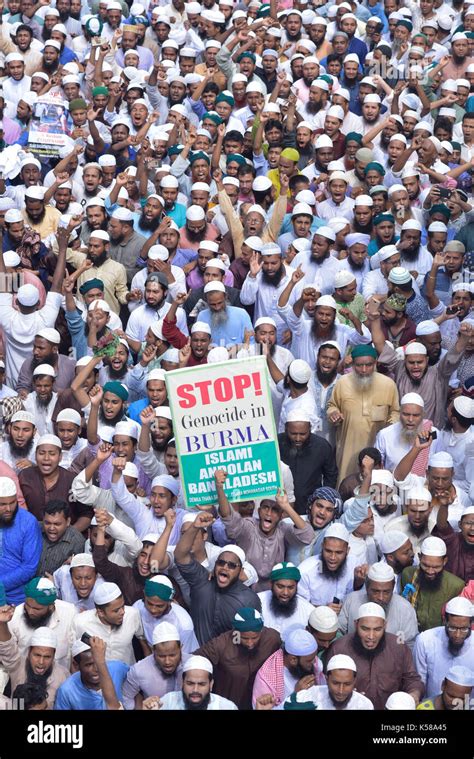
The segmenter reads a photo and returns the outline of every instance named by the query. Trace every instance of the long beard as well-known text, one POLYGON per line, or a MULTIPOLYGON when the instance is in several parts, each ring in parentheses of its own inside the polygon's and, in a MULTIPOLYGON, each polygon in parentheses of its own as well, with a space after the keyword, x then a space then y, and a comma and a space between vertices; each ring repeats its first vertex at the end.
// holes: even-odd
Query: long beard
POLYGON ((120 380, 124 378, 127 374, 128 370, 127 364, 125 362, 120 370, 115 370, 112 366, 108 365, 108 371, 109 375, 112 380, 120 380))
POLYGON ((207 228, 207 223, 204 230, 196 231, 186 227, 186 235, 191 242, 200 242, 206 238, 207 228))
POLYGON ((46 364, 55 368, 57 355, 53 354, 41 358, 37 358, 33 357, 30 363, 30 367, 32 371, 42 364, 46 364))
POLYGON ((357 631, 354 634, 353 643, 356 653, 365 658, 371 660, 384 649, 386 644, 385 632, 378 645, 375 649, 371 650, 367 650, 363 645, 360 637, 357 631))
POLYGON ((262 269, 262 282, 266 284, 270 285, 274 287, 278 287, 282 279, 285 274, 285 269, 283 265, 281 265, 280 269, 271 275, 262 269))
POLYGON ((138 222, 138 226, 141 230, 154 232, 158 227, 160 223, 160 219, 158 216, 150 220, 146 219, 143 213, 140 217, 138 222))
POLYGON ((43 221, 44 220, 46 215, 46 211, 44 209, 41 215, 37 218, 33 219, 31 215, 29 214, 27 209, 24 210, 26 210, 26 214, 31 225, 40 225, 43 221))
POLYGON ((321 384, 326 385, 330 385, 333 381, 337 375, 337 367, 329 373, 328 372, 324 372, 316 365, 316 374, 317 378, 321 384))
POLYGON ((465 644, 471 634, 471 630, 467 637, 459 643, 454 643, 448 636, 448 647, 449 653, 453 656, 457 656, 461 654, 465 648, 465 644))
POLYGON ((353 372, 351 375, 356 388, 359 390, 367 390, 372 386, 374 377, 372 375, 364 377, 361 377, 353 372))
POLYGON ((322 102, 316 102, 318 103, 308 101, 306 104, 305 108, 307 113, 311 115, 316 115, 322 108, 323 107, 322 102))
POLYGON ((101 405, 99 408, 99 420, 101 424, 112 427, 115 427, 118 422, 121 421, 124 415, 124 407, 119 411, 116 416, 111 419, 106 419, 101 405))
POLYGON ((443 571, 439 572, 433 580, 428 580, 424 571, 420 567, 419 572, 419 584, 421 590, 427 590, 436 591, 440 589, 442 583, 443 577, 443 571))
POLYGON ((323 555, 321 555, 322 572, 323 576, 329 579, 338 579, 343 573, 345 569, 347 561, 347 555, 344 559, 340 566, 335 570, 330 570, 323 555))
POLYGON ((46 409, 49 405, 51 402, 53 396, 51 395, 49 398, 43 399, 37 396, 36 397, 36 405, 40 408, 46 409))
POLYGON ((373 229, 373 220, 370 221, 369 224, 365 225, 359 224, 355 218, 354 219, 354 224, 353 222, 354 230, 355 232, 363 234, 368 234, 370 235, 373 229))
POLYGON ((187 696, 183 690, 183 697, 185 706, 185 710, 194 711, 198 711, 207 710, 210 702, 211 695, 212 694, 208 693, 199 704, 195 704, 192 702, 190 702, 187 696))
POLYGON ((314 319, 311 328, 311 333, 313 337, 316 341, 321 340, 333 340, 335 335, 336 329, 334 321, 329 331, 322 330, 314 319))
POLYGON ((28 628, 32 629, 36 629, 40 627, 47 626, 47 623, 53 613, 54 609, 48 609, 46 615, 35 620, 31 619, 28 615, 24 608, 22 616, 24 622, 28 628))
POLYGON ((349 266, 352 271, 362 271, 365 266, 366 261, 365 259, 360 262, 356 262, 349 256, 347 260, 348 260, 349 266))
POLYGON ((223 325, 227 323, 228 319, 228 315, 226 309, 216 312, 211 312, 211 328, 216 328, 223 325))
POLYGON ((420 431, 422 425, 420 425, 414 430, 408 431, 402 427, 400 435, 401 440, 406 443, 413 444, 417 436, 420 431))
POLYGON ((34 435, 28 442, 22 446, 17 446, 11 437, 8 437, 8 444, 11 455, 15 458, 27 458, 33 447, 34 443, 34 435))
POLYGON ((411 262, 412 262, 416 261, 419 255, 420 248, 420 244, 418 246, 406 249, 403 252, 403 257, 406 261, 411 262))
POLYGON ((297 602, 297 593, 286 603, 281 603, 273 593, 270 600, 270 609, 272 613, 275 617, 279 617, 288 618, 292 616, 296 610, 297 602))
POLYGON ((26 670, 27 682, 41 686, 46 689, 47 681, 51 674, 53 669, 53 664, 41 675, 35 674, 28 659, 26 661, 26 670))
POLYGON ((17 512, 18 512, 19 506, 17 505, 14 512, 13 513, 11 518, 10 521, 5 520, 3 516, 0 516, 0 528, 10 528, 14 525, 17 512))
POLYGON ((89 255, 88 258, 91 262, 92 260, 92 265, 97 268, 98 268, 104 264, 107 259, 107 252, 105 251, 99 256, 95 256, 97 257, 91 258, 89 255))

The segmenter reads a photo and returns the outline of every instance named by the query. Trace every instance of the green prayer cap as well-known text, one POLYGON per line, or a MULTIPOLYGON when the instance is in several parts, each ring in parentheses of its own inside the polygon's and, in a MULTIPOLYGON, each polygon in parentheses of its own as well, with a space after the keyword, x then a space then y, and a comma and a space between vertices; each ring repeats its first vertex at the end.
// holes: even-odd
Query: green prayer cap
POLYGON ((167 150, 168 156, 175 155, 179 155, 182 151, 184 149, 184 145, 180 145, 178 144, 172 146, 167 150))
POLYGON ((299 569, 293 563, 289 562, 282 562, 275 565, 272 570, 270 574, 270 580, 273 581, 284 579, 299 581, 301 578, 301 574, 299 569))
POLYGON ((164 575, 157 575, 146 580, 144 588, 145 597, 157 597, 165 601, 171 601, 175 594, 174 588, 169 578, 164 575))
POLYGON ((101 95, 109 95, 109 91, 107 87, 105 86, 97 86, 92 89, 92 96, 101 95))
POLYGON ((192 153, 189 158, 190 164, 192 165, 195 161, 200 160, 205 160, 210 166, 210 159, 208 155, 203 151, 197 151, 192 153))
POLYGON ((43 577, 35 577, 24 586, 25 598, 31 598, 41 605, 46 606, 53 604, 57 599, 57 591, 53 582, 43 577))
POLYGON ((281 157, 286 158, 296 163, 300 160, 300 154, 296 149, 292 148, 286 148, 281 152, 281 157))
POLYGON ((87 110, 88 106, 85 100, 81 98, 78 98, 71 100, 69 104, 69 112, 71 113, 76 110, 87 110))
POLYGON ((246 165, 246 162, 247 163, 245 159, 242 155, 232 153, 227 155, 226 160, 226 164, 228 165, 229 163, 233 161, 239 164, 240 165, 246 165))
POLYGON ((84 295, 88 292, 93 289, 98 289, 104 292, 104 285, 103 281, 97 278, 92 279, 87 281, 80 286, 79 290, 82 295, 84 295))
POLYGON ((265 18, 269 16, 270 12, 270 4, 262 4, 257 14, 256 18, 265 18))
POLYGON ((395 224, 395 220, 394 216, 390 213, 381 213, 376 216, 373 221, 374 225, 377 225, 387 221, 393 224, 395 224))
POLYGON ((262 616, 256 609, 249 607, 243 607, 238 610, 235 615, 232 624, 234 629, 243 632, 260 632, 263 628, 264 624, 262 616))
POLYGON ((318 76, 318 79, 321 79, 325 81, 330 85, 332 86, 334 82, 332 77, 326 74, 322 74, 318 76))
POLYGON ((452 150, 459 151, 461 150, 461 146, 459 142, 451 141, 451 144, 453 148, 454 149, 452 150))
POLYGON ((406 19, 401 19, 397 21, 396 26, 403 26, 410 31, 414 30, 413 29, 413 24, 409 21, 406 19))
POLYGON ((360 357, 371 357, 377 359, 378 354, 374 346, 370 343, 368 344, 363 344, 353 347, 351 354, 353 360, 360 357))
POLYGON ((235 99, 230 95, 224 94, 226 93, 221 92, 217 97, 215 103, 216 105, 221 102, 225 102, 231 106, 233 107, 235 104, 235 99))
POLYGON ((202 122, 206 119, 213 121, 217 126, 223 123, 223 119, 215 112, 205 112, 203 116, 201 122, 202 122))
POLYGON ((248 51, 245 51, 238 56, 237 61, 238 62, 239 62, 245 58, 247 58, 251 59, 254 63, 256 62, 256 58, 255 54, 248 51))
POLYGON ((346 143, 350 141, 354 141, 358 143, 358 144, 362 144, 362 141, 363 137, 361 134, 354 132, 349 132, 346 136, 346 143))
POLYGON ((122 401, 127 402, 129 395, 127 388, 121 383, 115 380, 106 383, 103 387, 104 395, 107 391, 119 397, 122 401))
POLYGON ((368 171, 373 170, 377 171, 377 172, 383 176, 385 175, 385 170, 381 164, 377 162, 371 161, 373 162, 368 163, 365 168, 364 170, 364 174, 367 175, 368 171))
POLYGON ((407 300, 404 296, 400 294, 394 293, 388 298, 385 303, 387 307, 398 312, 404 311, 406 307, 407 300))
POLYGON ((429 216, 430 216, 435 213, 439 213, 443 214, 449 221, 451 214, 451 212, 447 206, 443 204, 435 204, 430 208, 428 212, 429 216))

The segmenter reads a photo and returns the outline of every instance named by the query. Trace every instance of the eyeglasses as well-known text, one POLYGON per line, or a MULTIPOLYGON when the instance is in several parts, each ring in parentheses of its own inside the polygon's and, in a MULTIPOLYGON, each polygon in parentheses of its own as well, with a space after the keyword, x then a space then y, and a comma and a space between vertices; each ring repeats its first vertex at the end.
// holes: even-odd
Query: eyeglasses
POLYGON ((455 627, 448 625, 447 625, 446 629, 450 632, 454 633, 458 633, 465 634, 469 632, 470 628, 469 626, 465 627, 455 627))
POLYGON ((464 526, 466 527, 469 529, 470 529, 474 528, 474 521, 466 522, 468 521, 463 521, 462 524, 463 528, 464 526))
POLYGON ((234 570, 238 568, 240 566, 236 562, 228 561, 222 559, 218 559, 216 562, 216 566, 223 567, 228 566, 230 570, 234 570))

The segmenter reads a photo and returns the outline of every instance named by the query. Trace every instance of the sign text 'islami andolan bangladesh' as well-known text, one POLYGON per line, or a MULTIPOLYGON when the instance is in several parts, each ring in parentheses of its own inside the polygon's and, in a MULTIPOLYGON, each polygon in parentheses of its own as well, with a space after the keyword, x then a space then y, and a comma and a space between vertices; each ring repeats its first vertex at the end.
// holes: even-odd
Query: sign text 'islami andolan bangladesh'
POLYGON ((217 469, 225 469, 229 475, 224 488, 228 499, 235 502, 274 496, 281 485, 278 444, 265 357, 260 356, 219 363, 209 364, 167 372, 166 381, 181 472, 181 480, 186 504, 189 508, 217 503, 214 473, 217 469))

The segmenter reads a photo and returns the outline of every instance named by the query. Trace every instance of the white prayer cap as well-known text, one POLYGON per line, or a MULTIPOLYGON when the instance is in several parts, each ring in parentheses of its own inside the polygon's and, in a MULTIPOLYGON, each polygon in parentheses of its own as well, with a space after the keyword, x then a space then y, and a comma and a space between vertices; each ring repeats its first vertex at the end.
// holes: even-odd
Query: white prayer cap
POLYGON ((158 542, 160 536, 156 533, 148 533, 141 539, 143 543, 148 542, 154 544, 158 542))
POLYGON ((468 38, 465 33, 461 32, 458 32, 454 34, 451 39, 451 42, 453 42, 461 40, 467 40, 468 38))
POLYGON ((199 245, 198 250, 207 250, 211 251, 215 253, 218 253, 219 247, 219 243, 209 240, 203 240, 199 245))
POLYGON ((380 104, 381 102, 380 96, 374 93, 372 93, 365 96, 363 102, 365 104, 371 103, 380 104))
POLYGON ((410 694, 405 692, 400 691, 391 694, 387 700, 385 706, 385 710, 416 710, 416 703, 414 699, 410 694))
POLYGON ((270 317, 263 316, 256 320, 254 327, 255 329, 264 324, 270 325, 276 328, 276 323, 274 319, 270 317))
POLYGON ((360 606, 356 615, 354 618, 358 620, 365 617, 376 617, 381 618, 384 620, 386 619, 386 615, 384 610, 379 604, 368 602, 360 606))
POLYGON ((204 286, 204 291, 203 289, 204 294, 207 294, 213 292, 221 292, 225 293, 226 292, 225 287, 223 283, 219 281, 211 281, 204 286))
MULTIPOLYGON (((418 131, 419 130, 423 130, 429 132, 431 135, 433 131, 432 125, 425 121, 420 121, 414 128, 414 132, 418 131)), ((402 179, 403 177, 404 176, 402 172, 402 179)))
POLYGON ((408 163, 403 170, 401 175, 401 179, 412 177, 418 177, 420 176, 420 172, 414 163, 408 163))
POLYGON ((473 515, 474 513, 474 504, 471 504, 464 508, 461 515, 461 520, 464 516, 473 515))
POLYGON ((378 252, 378 259, 380 263, 395 255, 399 252, 395 245, 387 245, 380 248, 378 252))
MULTIPOLYGON (((405 351, 405 355, 427 355, 427 351, 425 346, 418 342, 412 342, 407 345, 405 351)), ((397 267, 400 268, 402 267, 397 267)))
MULTIPOLYGON (((219 41, 215 40, 207 40, 205 44, 205 49, 212 48, 221 49, 222 45, 223 44, 219 41)), ((197 13, 201 12, 200 11, 200 7, 199 10, 195 12, 197 13)), ((201 5, 198 3, 196 3, 196 5, 201 5)))
POLYGON ((452 291, 453 293, 462 291, 471 292, 471 287, 469 283, 465 282, 456 282, 452 287, 452 291))
POLYGON ((17 491, 15 483, 10 477, 5 477, 1 476, 0 479, 0 497, 5 498, 15 496, 17 495, 17 491))
POLYGON ((329 177, 328 181, 329 185, 332 181, 338 180, 336 181, 344 181, 347 185, 348 183, 347 175, 342 171, 336 170, 331 173, 329 177))
POLYGON ((327 606, 317 606, 311 613, 308 620, 308 624, 317 631, 325 633, 336 632, 338 628, 338 616, 334 610, 327 606))
POLYGON ((400 401, 400 405, 413 404, 424 408, 424 401, 422 397, 418 394, 413 392, 409 392, 404 395, 400 401))
POLYGON ((57 635, 54 631, 47 627, 43 626, 36 629, 32 635, 29 644, 30 647, 35 646, 39 646, 51 648, 56 649, 58 645, 57 635))
POLYGON ((430 491, 426 488, 419 486, 415 486, 406 491, 406 500, 413 501, 428 503, 428 504, 432 501, 432 497, 430 491))
POLYGON ((363 206, 372 207, 373 205, 373 199, 368 195, 363 194, 356 197, 355 202, 355 206, 363 206))
POLYGON ((160 184, 161 188, 166 189, 166 188, 177 189, 179 185, 178 181, 175 176, 170 175, 166 175, 161 179, 160 184))
POLYGON ((46 190, 46 188, 34 185, 35 186, 28 187, 25 192, 25 198, 43 201, 46 190))
POLYGON ((402 191, 403 192, 407 193, 407 191, 405 187, 401 184, 393 184, 388 190, 388 196, 391 197, 394 193, 402 191))
POLYGON ((329 525, 324 534, 324 540, 328 538, 333 538, 341 540, 349 544, 350 535, 347 529, 341 522, 336 522, 329 525))
POLYGON ((370 566, 369 570, 367 575, 368 579, 373 580, 379 582, 389 582, 394 581, 395 575, 393 568, 385 562, 376 562, 370 566))
MULTIPOLYGON (((209 193, 210 193, 210 185, 204 182, 194 182, 191 187, 191 191, 203 191, 209 193)), ((198 132, 196 133, 208 131, 206 130, 198 130, 198 132)))
POLYGON ((246 555, 242 548, 234 544, 226 544, 219 552, 218 557, 225 552, 230 552, 235 554, 240 561, 243 566, 246 559, 246 555))
POLYGON ((440 331, 439 326, 435 321, 431 320, 424 320, 419 323, 416 328, 416 336, 424 336, 434 334, 440 331))
POLYGON ((288 414, 286 419, 286 423, 297 422, 304 422, 311 423, 311 419, 307 411, 303 409, 296 408, 291 410, 288 414))
POLYGON ((102 230, 93 230, 93 231, 90 235, 89 239, 94 238, 100 239, 106 242, 110 242, 110 237, 108 233, 106 231, 102 230))
POLYGON ((427 556, 442 557, 446 555, 447 551, 445 542, 440 538, 434 536, 430 536, 422 542, 420 551, 423 555, 427 556))
POLYGON ((314 194, 311 190, 301 190, 295 197, 296 202, 306 204, 310 206, 314 206, 316 202, 314 194))
POLYGON ((60 334, 57 330, 53 328, 49 328, 45 327, 36 333, 36 336, 43 338, 49 342, 55 344, 59 344, 61 340, 60 334))
POLYGON ((202 656, 196 655, 191 655, 183 665, 183 673, 192 670, 199 670, 208 672, 212 677, 213 671, 213 666, 209 659, 202 656))
POLYGON ((156 260, 167 261, 169 258, 169 252, 167 248, 160 244, 151 246, 148 252, 148 258, 151 260, 156 260))
POLYGON ((339 670, 343 669, 348 670, 352 670, 353 672, 357 672, 357 667, 355 662, 350 656, 342 654, 338 654, 331 657, 328 662, 326 670, 328 672, 335 670, 339 670))
MULTIPOLYGON (((334 229, 334 227, 328 226, 322 226, 317 228, 314 234, 322 236, 331 241, 335 242, 337 232, 341 230, 334 229)), ((345 224, 348 224, 347 220, 345 224)))
POLYGON ((217 363, 229 360, 229 354, 226 348, 222 346, 218 346, 211 349, 208 354, 207 359, 207 364, 217 363))
POLYGON ((348 270, 342 270, 337 272, 334 278, 334 287, 335 289, 344 287, 355 281, 356 281, 356 277, 348 270))
POLYGON ((114 435, 121 435, 130 437, 138 440, 140 429, 140 425, 132 420, 128 420, 126 421, 121 421, 116 424, 114 430, 114 435))
POLYGON ((307 215, 313 218, 313 210, 309 204, 302 202, 300 202, 295 205, 291 215, 292 219, 293 218, 299 215, 307 215))
POLYGON ((327 307, 332 308, 335 310, 337 309, 337 305, 335 300, 332 296, 328 295, 322 295, 316 302, 316 308, 319 307, 327 307))
POLYGON ((44 434, 39 437, 36 448, 38 448, 42 445, 51 445, 62 449, 62 444, 60 440, 56 435, 50 434, 44 434))
POLYGON ((435 221, 430 224, 427 229, 428 232, 438 232, 447 233, 447 227, 444 223, 439 221, 435 221))
POLYGON ((465 396, 459 396, 454 399, 453 404, 456 411, 462 416, 471 420, 474 416, 474 399, 469 398, 465 396))
POLYGON ((94 604, 101 606, 109 603, 120 597, 122 595, 122 591, 116 583, 112 582, 105 582, 95 588, 93 595, 94 604))
POLYGON ((116 166, 116 160, 115 156, 108 154, 104 155, 103 155, 98 158, 98 162, 101 167, 107 166, 108 167, 112 166, 116 166))
POLYGON ((26 91, 20 98, 20 100, 24 102, 31 108, 34 106, 38 99, 38 95, 35 92, 31 91, 26 91))
POLYGON ((92 311, 96 309, 102 310, 103 311, 110 314, 111 310, 109 305, 105 300, 101 299, 96 299, 90 303, 88 307, 88 311, 92 311))
POLYGON ((115 209, 111 215, 112 218, 122 221, 128 221, 128 222, 132 221, 134 217, 132 213, 129 209, 123 207, 119 207, 115 209))
POLYGON ((41 364, 36 367, 33 372, 33 376, 45 375, 53 377, 56 377, 56 373, 54 369, 51 365, 47 364, 41 364))
POLYGON ((301 627, 290 629, 288 629, 284 637, 284 648, 287 654, 297 656, 309 656, 313 654, 317 651, 317 643, 313 635, 301 627))
POLYGON ((452 456, 448 453, 443 451, 439 451, 439 452, 431 454, 429 458, 428 465, 429 467, 440 468, 453 468, 454 465, 452 456))
POLYGON ((205 214, 204 209, 200 206, 192 205, 187 208, 186 214, 186 219, 190 221, 200 221, 205 218, 205 214))
MULTIPOLYGON (((36 426, 35 416, 29 412, 25 411, 18 411, 11 417, 10 421, 11 425, 12 423, 21 421, 32 424, 34 426, 36 426)), ((90 360, 90 357, 87 359, 90 360)))
POLYGON ((407 140, 404 134, 395 134, 390 138, 389 142, 399 141, 406 145, 407 144, 407 140))
POLYGON ((70 422, 80 427, 81 427, 81 416, 75 409, 69 408, 64 409, 57 415, 56 422, 70 422))
POLYGON ((133 478, 138 479, 138 469, 136 465, 132 462, 127 462, 122 472, 123 476, 128 476, 133 478))
POLYGON ((23 158, 20 165, 22 170, 25 166, 29 165, 33 165, 40 169, 41 165, 39 161, 35 158, 33 154, 29 155, 28 157, 28 155, 23 158))
POLYGON ((70 570, 76 567, 80 567, 87 566, 95 568, 95 564, 93 559, 92 554, 84 552, 85 553, 79 553, 74 555, 70 563, 69 568, 70 570))
POLYGON ((303 384, 309 382, 312 373, 311 368, 307 362, 301 359, 294 359, 290 364, 288 370, 289 375, 291 379, 298 383, 303 384))
POLYGON ((255 204, 251 206, 250 207, 247 212, 247 215, 253 212, 259 213, 261 215, 265 218, 266 214, 262 207, 256 204, 255 204))
POLYGON ((336 105, 332 105, 328 110, 326 114, 326 116, 328 116, 336 118, 341 121, 343 121, 345 116, 344 111, 341 106, 336 105))
POLYGON ((179 489, 179 484, 177 480, 170 475, 166 474, 164 475, 159 475, 153 478, 151 485, 151 488, 158 487, 162 487, 169 490, 173 496, 177 496, 179 489))
POLYGON ((464 597, 458 596, 450 599, 446 605, 445 609, 445 613, 459 616, 472 617, 474 612, 473 606, 469 599, 464 597))
POLYGON ((222 183, 234 186, 238 188, 240 187, 240 183, 237 177, 229 176, 227 176, 223 178, 222 183))
POLYGON ((16 52, 13 52, 8 54, 5 58, 5 62, 8 64, 11 62, 20 62, 25 63, 24 58, 21 54, 16 52))
POLYGON ((191 328, 191 334, 193 334, 197 332, 205 333, 211 335, 211 330, 210 326, 206 323, 201 321, 196 321, 191 328))
POLYGON ((289 244, 298 252, 309 252, 311 248, 311 241, 304 238, 297 238, 289 244))
POLYGON ((417 220, 413 219, 410 219, 403 223, 403 224, 401 228, 401 231, 409 230, 422 231, 422 226, 417 220))
POLYGON ((323 348, 325 348, 329 346, 337 350, 342 357, 342 353, 341 348, 338 342, 333 340, 326 340, 321 343, 321 344, 318 349, 318 353, 323 348))
POLYGON ((371 478, 371 485, 381 484, 387 487, 392 488, 394 487, 394 480, 393 475, 390 471, 382 469, 377 469, 372 471, 371 478))
MULTIPOLYGON (((171 410, 169 406, 159 406, 155 408, 155 416, 159 418, 167 419, 168 421, 172 421, 172 417, 171 410)), ((160 483, 156 483, 154 484, 158 484, 160 483)))
POLYGON ((389 530, 383 534, 379 541, 379 546, 382 553, 387 554, 393 553, 403 546, 409 539, 406 534, 398 530, 389 530))
POLYGON ((474 671, 466 666, 458 665, 453 665, 449 670, 445 677, 445 679, 453 683, 466 687, 474 688, 474 671))
POLYGON ((19 210, 15 208, 11 208, 6 211, 4 219, 6 223, 17 223, 22 221, 22 215, 19 210))
POLYGON ((94 197, 87 201, 85 205, 85 210, 86 208, 99 206, 100 207, 105 207, 105 202, 103 198, 98 197, 94 197))
POLYGON ((175 641, 180 641, 180 636, 176 626, 168 622, 165 621, 160 623, 153 629, 152 638, 152 644, 155 645, 166 642, 175 641))
POLYGON ((17 299, 20 304, 26 307, 31 307, 37 304, 39 300, 39 292, 37 288, 32 284, 26 284, 21 286, 18 290, 17 295, 17 299))
POLYGON ((74 658, 84 652, 92 650, 90 649, 92 648, 81 640, 75 640, 71 647, 71 654, 73 658, 74 658))
POLYGON ((217 268, 222 271, 224 272, 226 271, 226 267, 224 263, 221 259, 215 258, 213 258, 208 261, 205 266, 206 270, 208 268, 217 268))

